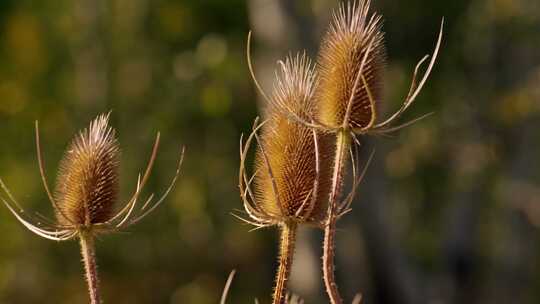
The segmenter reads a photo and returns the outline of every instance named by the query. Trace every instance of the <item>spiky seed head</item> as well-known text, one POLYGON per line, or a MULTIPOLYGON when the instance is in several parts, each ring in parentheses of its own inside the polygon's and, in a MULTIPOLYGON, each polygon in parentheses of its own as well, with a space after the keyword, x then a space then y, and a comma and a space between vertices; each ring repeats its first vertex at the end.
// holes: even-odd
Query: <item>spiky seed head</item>
POLYGON ((109 116, 101 114, 90 123, 89 127, 78 134, 70 145, 61 162, 58 175, 55 195, 58 209, 56 215, 59 223, 69 226, 88 226, 99 223, 104 223, 112 217, 116 200, 118 196, 118 180, 119 148, 115 132, 112 128, 108 126, 109 116))
POLYGON ((273 115, 280 115, 280 116, 293 114, 302 119, 310 119, 313 113, 315 105, 313 97, 318 82, 318 78, 314 66, 309 58, 305 53, 288 56, 285 61, 278 61, 281 70, 276 71, 276 78, 272 98, 269 100, 270 104, 268 111, 281 112, 273 115))
POLYGON ((377 104, 381 97, 381 81, 386 55, 384 44, 384 35, 381 29, 382 24, 380 15, 368 16, 370 0, 360 0, 341 5, 337 13, 335 12, 330 27, 323 40, 318 60, 320 81, 316 94, 318 108, 317 112, 318 120, 329 127, 338 128, 345 124, 353 128, 364 128, 372 123, 376 112, 370 101, 369 92, 377 104), (358 77, 366 52, 368 52, 362 71, 362 75, 367 83, 368 91, 362 79, 358 77), (348 120, 346 114, 350 99, 352 103, 348 120))
POLYGON ((320 221, 326 214, 327 199, 330 187, 330 165, 333 145, 330 134, 320 134, 301 124, 290 120, 282 110, 284 106, 298 113, 309 108, 312 102, 316 81, 316 77, 313 66, 307 56, 298 56, 293 58, 289 57, 285 62, 280 62, 281 70, 277 75, 277 79, 272 98, 265 112, 268 122, 263 127, 259 146, 256 153, 255 168, 257 174, 254 181, 256 202, 261 210, 272 218, 284 221, 291 219, 297 221, 320 221), (320 169, 317 175, 317 165, 320 169))

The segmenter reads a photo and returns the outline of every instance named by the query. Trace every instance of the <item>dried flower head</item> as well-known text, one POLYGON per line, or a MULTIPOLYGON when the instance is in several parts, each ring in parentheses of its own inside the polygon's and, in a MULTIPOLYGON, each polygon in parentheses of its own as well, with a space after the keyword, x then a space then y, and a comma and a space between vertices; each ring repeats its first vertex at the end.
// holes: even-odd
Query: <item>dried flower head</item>
POLYGON ((320 70, 321 81, 317 91, 317 119, 323 124, 331 128, 338 128, 344 126, 351 128, 365 128, 373 124, 376 114, 376 105, 381 97, 382 74, 385 62, 384 34, 381 30, 382 24, 380 15, 374 14, 369 18, 368 13, 370 1, 364 1, 360 3, 350 2, 346 5, 342 4, 338 12, 334 14, 332 23, 322 43, 318 62, 320 70))
POLYGON ((0 184, 8 199, 0 196, 3 202, 22 224, 35 233, 43 237, 54 240, 66 240, 77 236, 81 233, 88 233, 92 234, 124 228, 139 221, 157 207, 165 198, 171 190, 176 181, 182 160, 181 156, 174 178, 162 197, 155 201, 151 194, 138 211, 135 211, 140 194, 151 172, 159 144, 159 132, 156 138, 151 157, 143 177, 139 177, 134 194, 123 207, 117 210, 118 190, 118 175, 119 155, 120 151, 114 130, 108 125, 109 115, 99 115, 95 120, 91 122, 89 128, 84 130, 77 135, 66 152, 61 162, 57 182, 56 192, 54 197, 49 189, 45 174, 41 153, 38 125, 36 121, 36 143, 39 166, 44 188, 54 208, 57 220, 56 222, 37 216, 27 215, 1 179, 0 184))
POLYGON ((317 80, 311 63, 305 54, 287 58, 284 62, 279 62, 281 68, 277 75, 274 91, 265 112, 266 121, 261 124, 255 124, 253 131, 242 148, 241 158, 240 186, 246 210, 257 226, 267 226, 289 221, 313 223, 317 224, 323 221, 326 214, 328 196, 330 184, 330 163, 332 159, 333 142, 331 135, 321 133, 299 123, 289 120, 287 116, 281 109, 285 107, 300 115, 313 104, 313 96, 317 80), (247 151, 253 138, 257 143, 257 150, 255 162, 255 173, 251 179, 247 180, 244 163, 247 151), (258 129, 262 129, 261 136, 257 134, 258 129), (254 190, 250 187, 253 181, 254 190))
POLYGON ((58 208, 56 216, 59 223, 65 225, 74 224, 82 226, 89 226, 93 224, 106 222, 113 216, 114 206, 118 196, 118 177, 119 149, 114 130, 108 126, 108 116, 101 115, 91 123, 89 128, 84 130, 75 138, 66 152, 60 165, 55 198, 58 208))
MULTIPOLYGON (((320 76, 320 81, 315 93, 314 102, 301 113, 284 105, 280 104, 281 111, 285 112, 290 119, 312 128, 326 132, 336 133, 340 131, 351 132, 355 134, 376 134, 392 132, 408 125, 426 116, 423 116, 399 126, 391 126, 408 108, 414 101, 419 94, 428 78, 435 63, 441 43, 444 19, 442 21, 438 39, 430 61, 421 79, 417 83, 417 76, 422 65, 430 56, 426 55, 417 63, 412 78, 408 94, 399 109, 382 122, 378 122, 378 109, 380 105, 382 96, 382 78, 386 57, 382 27, 382 19, 380 15, 376 14, 369 15, 370 0, 359 0, 341 4, 339 10, 333 14, 333 19, 322 43, 317 66, 320 76)), ((260 86, 255 80, 256 85, 261 92, 260 86)))

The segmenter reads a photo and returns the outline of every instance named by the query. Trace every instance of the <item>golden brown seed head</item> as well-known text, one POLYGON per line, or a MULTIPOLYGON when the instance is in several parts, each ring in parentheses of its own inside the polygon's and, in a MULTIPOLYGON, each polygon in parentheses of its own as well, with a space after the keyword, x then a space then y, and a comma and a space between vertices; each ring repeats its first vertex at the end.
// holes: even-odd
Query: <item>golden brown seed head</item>
POLYGON ((320 83, 316 92, 317 104, 317 116, 319 121, 325 125, 334 128, 342 127, 346 119, 345 124, 353 128, 363 128, 370 125, 373 121, 375 112, 371 105, 368 93, 362 79, 358 77, 362 62, 366 59, 362 69, 362 74, 367 84, 374 101, 378 102, 381 97, 381 81, 385 60, 384 34, 381 30, 381 16, 375 14, 369 17, 368 13, 370 0, 361 0, 357 3, 342 4, 338 12, 334 13, 334 17, 329 29, 322 43, 318 62, 320 69, 320 83), (350 99, 352 101, 350 115, 347 120, 346 114, 350 99))
POLYGON ((257 173, 255 180, 255 196, 258 207, 272 218, 284 221, 288 219, 299 221, 320 221, 325 216, 330 183, 330 165, 333 145, 329 134, 320 134, 299 123, 289 120, 282 107, 298 112, 308 108, 312 102, 316 81, 316 77, 309 59, 304 56, 297 56, 280 63, 282 68, 278 74, 273 96, 265 114, 268 120, 262 131, 260 143, 257 150, 255 169, 257 173))
POLYGON ((89 128, 84 130, 72 141, 61 162, 58 176, 55 196, 58 208, 56 215, 59 223, 65 225, 88 226, 98 223, 104 223, 112 217, 116 200, 118 196, 118 180, 119 148, 114 130, 108 126, 109 115, 101 115, 91 122, 89 128))

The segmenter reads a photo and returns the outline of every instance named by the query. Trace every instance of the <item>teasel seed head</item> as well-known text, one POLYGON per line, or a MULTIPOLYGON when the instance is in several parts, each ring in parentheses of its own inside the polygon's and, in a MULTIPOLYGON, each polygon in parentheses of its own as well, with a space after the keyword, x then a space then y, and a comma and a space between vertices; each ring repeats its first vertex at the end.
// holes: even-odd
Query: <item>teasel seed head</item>
MULTIPOLYGON (((343 3, 337 13, 333 13, 333 19, 321 46, 317 67, 320 77, 315 93, 314 102, 299 110, 289 105, 276 103, 278 110, 285 114, 289 119, 319 131, 336 134, 342 131, 356 135, 373 134, 382 134, 394 132, 430 115, 429 113, 397 126, 394 124, 417 98, 430 75, 436 61, 441 46, 444 23, 442 18, 438 38, 432 54, 424 56, 417 64, 413 73, 409 90, 399 109, 386 118, 379 122, 378 111, 382 97, 382 76, 386 59, 386 53, 384 45, 384 35, 381 29, 382 17, 376 14, 368 15, 370 0, 352 0, 347 4, 343 3), (422 76, 418 78, 422 65, 430 59, 422 76)), ((252 78, 258 90, 267 101, 271 100, 262 89, 255 76, 250 56, 251 31, 248 36, 247 51, 247 59, 252 78)))
POLYGON ((283 108, 289 109, 300 115, 313 106, 313 96, 317 81, 313 65, 305 54, 287 58, 284 62, 279 62, 281 68, 277 75, 274 91, 265 110, 265 121, 261 124, 256 123, 252 132, 241 152, 240 185, 246 210, 253 219, 252 223, 262 227, 284 222, 320 224, 326 216, 327 202, 330 185, 330 168, 333 146, 332 135, 320 132, 289 119, 283 108), (247 151, 252 140, 257 142, 254 174, 253 178, 248 180, 244 171, 244 164, 247 151), (249 186, 253 180, 254 191, 249 186), (256 132, 262 129, 260 137, 256 132))
POLYGON ((65 153, 60 165, 57 181, 56 194, 55 198, 58 205, 56 215, 58 222, 64 225, 74 224, 82 226, 89 226, 93 224, 107 222, 113 215, 114 209, 118 196, 118 175, 119 155, 120 151, 114 129, 108 126, 108 115, 101 115, 90 124, 89 128, 82 131, 73 141, 65 153))
POLYGON ((56 217, 56 221, 49 220, 40 215, 34 216, 25 212, 2 180, 0 178, 0 186, 6 196, 0 195, 0 199, 20 222, 27 228, 36 234, 45 238, 58 241, 102 233, 115 231, 137 223, 158 207, 168 195, 176 182, 183 159, 184 149, 182 149, 180 159, 174 177, 162 196, 156 199, 152 193, 142 202, 142 206, 138 207, 142 190, 150 176, 159 145, 160 133, 157 134, 150 159, 144 173, 138 177, 135 191, 129 200, 120 207, 117 207, 119 178, 118 171, 120 152, 114 129, 109 126, 109 114, 102 114, 90 123, 89 127, 78 134, 70 145, 61 162, 58 175, 55 195, 50 191, 46 177, 41 152, 38 124, 36 121, 36 141, 37 155, 42 182, 48 197, 53 206, 56 217))
POLYGON ((374 123, 376 116, 376 107, 381 98, 382 84, 382 77, 386 55, 384 43, 384 35, 381 29, 382 25, 381 15, 373 14, 370 18, 368 14, 370 0, 350 3, 342 4, 337 13, 334 14, 330 27, 323 40, 318 60, 319 71, 321 80, 316 93, 317 103, 317 118, 320 123, 331 128, 347 127, 352 129, 368 127, 374 123))

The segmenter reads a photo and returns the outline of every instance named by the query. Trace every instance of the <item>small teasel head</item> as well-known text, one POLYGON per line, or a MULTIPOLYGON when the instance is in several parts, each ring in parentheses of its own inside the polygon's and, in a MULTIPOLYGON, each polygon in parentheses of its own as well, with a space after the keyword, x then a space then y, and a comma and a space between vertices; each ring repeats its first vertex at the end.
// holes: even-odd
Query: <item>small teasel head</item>
POLYGON ((119 230, 139 221, 160 205, 172 189, 178 176, 183 157, 183 150, 174 176, 170 184, 162 196, 155 200, 153 193, 137 208, 141 193, 150 175, 159 145, 160 134, 157 135, 147 167, 143 175, 139 175, 134 193, 128 201, 119 207, 117 205, 118 198, 120 150, 114 129, 109 126, 109 114, 102 114, 90 123, 89 127, 80 132, 73 140, 65 153, 60 165, 55 194, 50 191, 47 181, 44 168, 39 135, 38 123, 36 121, 36 141, 37 155, 42 181, 48 197, 53 206, 56 217, 56 221, 49 220, 40 215, 34 216, 25 212, 0 178, 0 185, 7 198, 0 195, 0 199, 23 225, 33 232, 45 238, 59 241, 70 239, 77 236, 81 233, 92 234, 119 230))
POLYGON ((66 225, 72 224, 89 227, 93 224, 104 223, 111 219, 114 214, 114 208, 118 198, 118 175, 119 155, 120 151, 114 130, 108 126, 109 115, 101 115, 91 123, 89 127, 76 136, 65 153, 60 165, 57 181, 55 200, 57 204, 56 216, 59 223, 66 225))
POLYGON ((362 129, 367 128, 374 123, 376 116, 376 109, 381 98, 382 78, 386 55, 384 43, 384 35, 381 29, 382 25, 381 15, 373 14, 370 18, 368 14, 370 1, 364 1, 343 3, 339 9, 334 15, 330 27, 323 40, 318 60, 320 70, 321 80, 317 90, 317 120, 322 124, 330 128, 339 128, 362 129))
POLYGON ((309 223, 318 224, 323 221, 326 214, 328 193, 330 188, 330 165, 332 157, 333 143, 331 134, 325 134, 289 119, 286 112, 281 110, 286 108, 301 116, 312 107, 314 90, 317 82, 313 66, 306 55, 297 55, 279 63, 281 68, 278 73, 273 93, 265 110, 266 120, 261 124, 256 123, 241 152, 240 185, 246 210, 257 226, 266 226, 289 221, 300 223, 309 223), (257 145, 253 178, 247 179, 244 164, 248 147, 254 139, 257 145), (260 137, 257 132, 262 129, 260 137), (253 191, 251 186, 253 181, 253 191))

